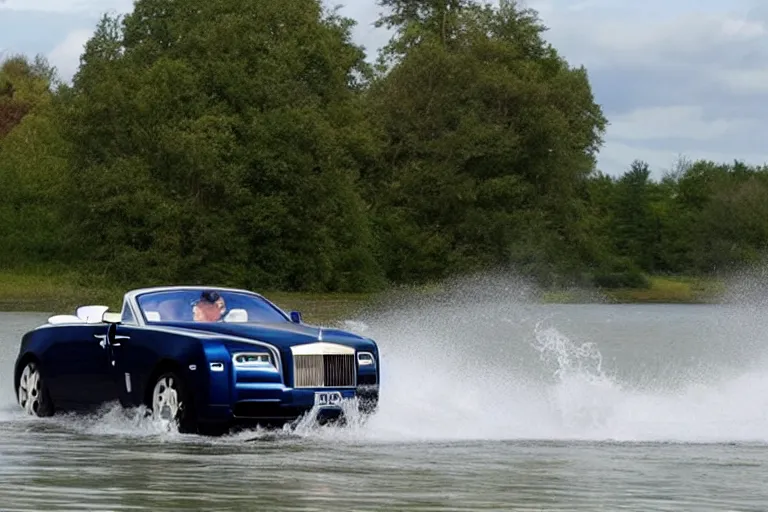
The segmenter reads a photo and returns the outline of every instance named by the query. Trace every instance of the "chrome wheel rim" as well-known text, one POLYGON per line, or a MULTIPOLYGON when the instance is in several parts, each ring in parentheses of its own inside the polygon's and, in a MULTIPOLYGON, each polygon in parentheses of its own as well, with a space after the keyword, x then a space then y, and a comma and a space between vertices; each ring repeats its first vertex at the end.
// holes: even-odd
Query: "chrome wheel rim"
POLYGON ((180 409, 180 403, 176 380, 171 376, 166 376, 157 381, 153 393, 153 415, 155 418, 170 421, 176 420, 180 409))
POLYGON ((42 384, 39 371, 32 364, 28 364, 24 369, 19 381, 18 396, 18 401, 21 406, 28 414, 37 415, 41 404, 41 392, 42 384))

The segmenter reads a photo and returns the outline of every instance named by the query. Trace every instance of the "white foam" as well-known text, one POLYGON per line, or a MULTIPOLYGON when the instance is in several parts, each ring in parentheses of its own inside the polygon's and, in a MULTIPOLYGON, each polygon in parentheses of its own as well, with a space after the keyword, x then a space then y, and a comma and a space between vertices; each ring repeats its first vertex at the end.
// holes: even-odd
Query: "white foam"
MULTIPOLYGON (((765 341, 760 318, 740 316, 731 308, 706 307, 712 325, 691 324, 695 330, 687 340, 676 339, 674 310, 658 317, 659 308, 645 310, 644 323, 656 339, 647 340, 646 368, 625 360, 622 375, 604 359, 599 341, 575 341, 558 326, 552 312, 559 310, 561 321, 571 310, 576 317, 589 309, 625 307, 624 313, 638 306, 537 307, 496 296, 496 300, 476 301, 471 286, 436 305, 425 303, 365 319, 365 334, 379 340, 383 362, 382 397, 380 411, 359 434, 371 440, 393 441, 422 440, 508 440, 531 439, 699 442, 768 441, 768 364, 764 363, 765 341), (668 354, 705 336, 723 337, 715 343, 700 342, 698 353, 694 344, 683 365, 670 372, 668 365, 675 359, 668 354), (660 323, 668 328, 670 340, 658 339, 660 323)), ((636 340, 643 341, 643 322, 633 323, 636 340)), ((617 319, 603 318, 604 325, 621 323, 621 312, 617 319)), ((624 353, 638 349, 627 345, 624 353)), ((695 311, 696 305, 680 312, 695 311)))

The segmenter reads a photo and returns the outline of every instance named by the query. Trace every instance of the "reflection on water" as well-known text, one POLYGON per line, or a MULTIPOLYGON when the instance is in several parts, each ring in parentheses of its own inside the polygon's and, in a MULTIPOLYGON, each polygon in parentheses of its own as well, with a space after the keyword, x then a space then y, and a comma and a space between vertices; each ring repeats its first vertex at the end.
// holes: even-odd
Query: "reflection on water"
POLYGON ((768 510, 768 369, 763 320, 746 309, 703 306, 575 306, 541 307, 469 296, 433 304, 406 304, 349 326, 379 340, 383 354, 383 391, 380 413, 365 424, 354 423, 345 429, 305 426, 292 433, 252 431, 214 439, 172 433, 134 413, 108 406, 98 414, 84 417, 66 416, 40 420, 24 417, 14 403, 10 370, 22 332, 44 320, 46 315, 0 314, 0 510, 571 510, 768 510))

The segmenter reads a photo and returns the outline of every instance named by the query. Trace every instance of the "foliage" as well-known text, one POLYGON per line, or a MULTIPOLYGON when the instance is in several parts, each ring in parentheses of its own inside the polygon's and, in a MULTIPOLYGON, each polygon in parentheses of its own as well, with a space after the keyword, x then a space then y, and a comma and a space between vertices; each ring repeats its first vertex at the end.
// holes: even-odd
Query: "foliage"
MULTIPOLYGON (((611 177, 594 168, 607 120, 592 95, 587 70, 570 66, 544 38, 545 30, 535 12, 505 0, 497 7, 468 0, 379 0, 384 13, 378 24, 394 31, 376 66, 366 63, 364 49, 352 43, 352 22, 314 0, 187 0, 138 0, 127 17, 104 17, 88 42, 72 84, 62 85, 45 59, 12 56, 0 68, 0 270, 28 266, 69 267, 108 287, 177 282, 209 282, 263 289, 323 292, 377 290, 388 284, 426 284, 456 274, 508 267, 551 287, 590 286, 653 291, 661 288, 648 275, 709 276, 759 262, 768 247, 768 169, 739 163, 685 162, 658 181, 645 161, 630 162, 623 176, 611 177)), ((678 297, 689 293, 679 285, 662 287, 666 295, 678 297)))
POLYGON ((0 204, 0 268, 56 261, 66 257, 71 240, 67 240, 67 230, 62 228, 66 205, 61 199, 67 161, 67 151, 62 139, 59 121, 54 112, 51 89, 56 83, 55 72, 40 56, 31 62, 23 56, 13 56, 0 65, 0 204))
POLYGON ((584 253, 578 222, 583 206, 574 196, 594 165, 594 157, 605 123, 599 107, 594 103, 585 70, 572 68, 540 37, 543 28, 529 11, 520 12, 507 3, 496 9, 457 1, 389 1, 382 2, 395 12, 383 21, 397 29, 397 35, 385 51, 395 65, 373 85, 369 94, 371 108, 386 142, 370 195, 381 243, 380 257, 392 281, 419 282, 486 267, 511 266, 545 279, 570 266, 571 256, 563 258, 566 247, 584 253))
POLYGON ((305 290, 351 290, 377 286, 381 274, 371 252, 372 236, 357 183, 359 168, 354 154, 366 150, 366 121, 357 107, 352 77, 362 65, 364 52, 349 42, 348 26, 332 16, 325 17, 314 0, 266 1, 196 0, 179 4, 156 0, 142 0, 124 20, 105 18, 87 48, 65 112, 74 159, 71 195, 83 198, 73 213, 85 239, 95 250, 87 257, 94 269, 124 281, 166 282, 183 280, 305 290))

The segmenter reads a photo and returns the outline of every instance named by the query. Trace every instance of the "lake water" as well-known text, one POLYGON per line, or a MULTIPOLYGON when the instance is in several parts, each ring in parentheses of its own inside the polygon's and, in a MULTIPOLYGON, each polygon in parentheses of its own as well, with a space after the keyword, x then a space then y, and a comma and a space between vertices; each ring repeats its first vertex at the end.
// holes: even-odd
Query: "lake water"
POLYGON ((92 416, 31 419, 22 415, 13 401, 11 368, 21 333, 45 320, 46 314, 0 313, 0 510, 175 510, 469 510, 570 511, 627 510, 766 511, 768 504, 768 316, 760 303, 724 306, 600 305, 535 306, 497 292, 459 294, 441 302, 396 302, 382 312, 351 319, 345 327, 366 332, 378 340, 384 356, 381 411, 367 423, 353 423, 344 429, 303 426, 293 433, 250 432, 214 439, 173 434, 114 406, 92 416))

